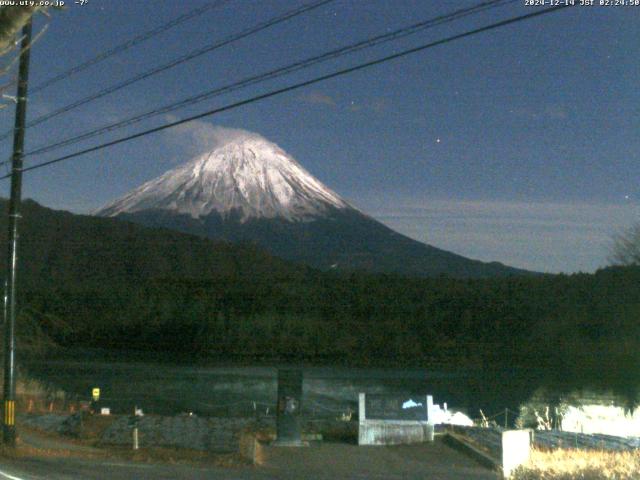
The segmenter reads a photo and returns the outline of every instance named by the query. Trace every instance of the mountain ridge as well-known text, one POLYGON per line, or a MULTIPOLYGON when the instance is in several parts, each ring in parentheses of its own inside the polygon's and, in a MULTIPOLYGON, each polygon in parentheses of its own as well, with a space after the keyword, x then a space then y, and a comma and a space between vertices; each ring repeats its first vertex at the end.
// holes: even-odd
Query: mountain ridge
POLYGON ((376 273, 392 273, 407 276, 430 277, 444 275, 461 278, 474 278, 498 276, 527 275, 534 273, 506 266, 498 262, 484 262, 467 258, 414 240, 399 233, 361 213, 349 211, 333 211, 329 216, 309 222, 292 223, 279 219, 274 220, 252 219, 242 224, 233 221, 233 217, 208 216, 200 220, 160 210, 148 210, 131 214, 122 214, 115 218, 155 228, 164 227, 207 238, 223 238, 233 243, 244 244, 253 244, 261 248, 270 245, 267 249, 272 255, 323 270, 335 269, 376 273))
POLYGON ((361 270, 377 273, 392 273, 411 276, 428 276, 449 275, 459 277, 484 277, 519 275, 532 273, 495 262, 474 260, 412 239, 395 231, 354 207, 314 177, 280 147, 259 135, 247 132, 147 182, 94 213, 100 216, 111 216, 153 227, 162 227, 213 239, 254 244, 279 257, 321 269, 361 270))
POLYGON ((294 159, 275 144, 261 137, 247 136, 195 157, 191 160, 138 187, 121 198, 96 211, 98 216, 116 216, 121 213, 133 213, 150 208, 159 208, 198 218, 216 212, 224 216, 232 210, 241 210, 240 222, 251 218, 285 218, 292 221, 306 220, 323 214, 328 207, 341 208, 353 208, 338 195, 312 176, 294 159))

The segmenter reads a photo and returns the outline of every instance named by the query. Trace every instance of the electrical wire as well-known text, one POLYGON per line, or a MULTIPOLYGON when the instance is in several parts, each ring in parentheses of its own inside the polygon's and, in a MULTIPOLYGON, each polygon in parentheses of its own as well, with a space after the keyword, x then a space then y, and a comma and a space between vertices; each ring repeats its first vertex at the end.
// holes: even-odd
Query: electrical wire
POLYGON ((467 16, 515 2, 516 0, 489 0, 469 8, 458 10, 448 14, 422 21, 406 27, 327 52, 323 54, 305 59, 286 66, 244 79, 240 81, 199 94, 132 117, 72 136, 55 143, 43 146, 25 153, 25 157, 41 154, 128 126, 132 125, 151 118, 202 102, 211 98, 292 73, 345 55, 388 42, 397 40, 433 27, 454 21, 467 16))
MULTIPOLYGON (((192 51, 167 63, 149 70, 92 94, 48 113, 42 115, 27 123, 26 128, 33 127, 72 110, 146 79, 168 70, 203 55, 260 32, 266 29, 335 1, 336 0, 318 0, 286 12, 238 33, 234 34, 214 43, 192 51)), ((4 140, 12 134, 11 129, 0 135, 0 140, 4 140)))
MULTIPOLYGON (((572 5, 567 4, 547 8, 494 23, 459 34, 401 51, 401 52, 383 57, 301 82, 214 109, 177 121, 130 135, 34 165, 22 169, 23 172, 39 169, 48 166, 139 138, 196 120, 230 110, 305 87, 381 64, 432 48, 481 33, 565 9, 572 5)), ((8 178, 12 175, 4 175, 0 180, 8 178)))
POLYGON ((217 8, 227 3, 230 0, 219 0, 192 10, 154 29, 141 34, 110 49, 90 59, 46 80, 32 88, 30 93, 33 94, 51 86, 113 56, 123 52, 156 36, 191 19, 201 15, 209 10, 217 8))

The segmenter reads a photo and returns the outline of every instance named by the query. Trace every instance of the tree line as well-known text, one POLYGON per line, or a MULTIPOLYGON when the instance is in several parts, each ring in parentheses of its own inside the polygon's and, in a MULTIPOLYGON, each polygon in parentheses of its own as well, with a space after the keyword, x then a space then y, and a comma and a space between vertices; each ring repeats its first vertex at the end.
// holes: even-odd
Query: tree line
POLYGON ((640 359, 640 267, 612 267, 590 274, 536 276, 478 280, 438 279, 411 279, 386 275, 319 273, 306 279, 238 278, 230 280, 155 279, 145 282, 40 288, 23 293, 21 320, 25 325, 35 325, 49 338, 61 346, 154 351, 170 357, 187 359, 220 358, 244 360, 277 359, 365 365, 424 365, 438 362, 482 366, 534 366, 552 371, 559 381, 588 379, 599 381, 604 373, 611 382, 622 382, 640 359))

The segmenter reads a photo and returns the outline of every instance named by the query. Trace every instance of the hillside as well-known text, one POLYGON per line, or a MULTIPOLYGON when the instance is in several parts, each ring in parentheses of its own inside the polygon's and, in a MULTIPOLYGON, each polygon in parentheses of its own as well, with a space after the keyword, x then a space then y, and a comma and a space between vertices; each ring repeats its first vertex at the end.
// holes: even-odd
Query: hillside
POLYGON ((149 351, 190 362, 200 359, 251 362, 263 360, 390 365, 424 365, 433 363, 482 368, 524 368, 533 377, 541 375, 560 387, 609 387, 631 398, 637 397, 640 378, 633 366, 640 362, 639 325, 640 308, 640 268, 609 268, 593 274, 524 276, 492 279, 412 278, 385 274, 321 272, 289 264, 252 247, 239 247, 160 229, 151 229, 113 219, 82 216, 50 210, 28 201, 23 208, 19 285, 18 329, 25 337, 41 331, 61 346, 149 351))
MULTIPOLYGON (((250 245, 242 246, 192 236, 164 229, 152 229, 114 219, 72 214, 64 211, 55 211, 28 200, 21 207, 19 260, 19 289, 46 287, 69 288, 98 286, 106 284, 133 284, 164 278, 200 279, 271 278, 304 278, 310 271, 274 257, 250 245)), ((0 241, 5 246, 7 232, 6 215, 0 216, 0 241)), ((0 273, 5 276, 6 254, 0 255, 0 273)), ((7 200, 0 200, 0 211, 6 212, 7 200)))

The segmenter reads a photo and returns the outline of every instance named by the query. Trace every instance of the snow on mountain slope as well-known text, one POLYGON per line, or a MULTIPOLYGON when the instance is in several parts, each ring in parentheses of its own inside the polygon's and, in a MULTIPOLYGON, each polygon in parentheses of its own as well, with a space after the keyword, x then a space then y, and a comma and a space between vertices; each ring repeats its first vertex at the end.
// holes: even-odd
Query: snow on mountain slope
POLYGON ((259 135, 247 133, 164 174, 142 185, 123 197, 97 211, 96 215, 111 216, 153 209, 159 209, 187 215, 197 219, 216 212, 225 217, 232 213, 240 213, 241 223, 253 218, 283 218, 290 221, 309 220, 322 215, 330 209, 354 209, 335 193, 316 179, 283 150, 259 135))
POLYGON ((197 236, 230 242, 257 245, 275 256, 321 269, 380 272, 416 276, 448 275, 463 278, 517 275, 528 273, 496 263, 483 263, 417 241, 398 233, 351 206, 310 174, 289 155, 273 143, 256 134, 244 131, 221 131, 220 139, 207 130, 207 137, 218 145, 206 153, 146 183, 97 212, 97 215, 116 217, 153 228, 166 228, 197 236))

